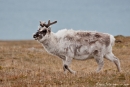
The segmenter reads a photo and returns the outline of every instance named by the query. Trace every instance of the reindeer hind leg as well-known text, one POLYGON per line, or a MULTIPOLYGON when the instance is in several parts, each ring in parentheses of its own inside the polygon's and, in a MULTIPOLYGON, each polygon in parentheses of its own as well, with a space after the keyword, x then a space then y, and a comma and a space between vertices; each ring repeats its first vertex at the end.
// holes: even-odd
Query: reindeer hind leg
POLYGON ((110 53, 105 55, 105 58, 113 62, 114 62, 114 63, 116 66, 118 71, 121 72, 120 63, 119 59, 115 56, 114 55, 112 52, 110 53))

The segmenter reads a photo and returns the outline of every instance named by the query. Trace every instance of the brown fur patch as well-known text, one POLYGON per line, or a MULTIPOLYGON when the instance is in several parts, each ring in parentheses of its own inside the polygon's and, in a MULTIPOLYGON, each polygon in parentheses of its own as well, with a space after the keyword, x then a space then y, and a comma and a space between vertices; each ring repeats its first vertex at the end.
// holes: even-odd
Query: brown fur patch
POLYGON ((101 44, 105 44, 107 47, 110 43, 110 36, 106 34, 100 33, 96 33, 94 36, 98 42, 99 41, 101 44))
POLYGON ((105 41, 106 46, 109 46, 110 42, 110 37, 108 36, 106 36, 105 41))
POLYGON ((83 37, 89 37, 91 34, 88 32, 77 32, 76 36, 77 35, 83 37))
POLYGON ((96 50, 92 53, 95 55, 99 54, 98 53, 98 50, 96 50))
POLYGON ((89 42, 89 45, 95 44, 97 40, 89 42))
POLYGON ((110 42, 110 36, 108 34, 98 33, 94 32, 96 33, 92 32, 78 32, 73 36, 69 35, 65 36, 66 39, 70 41, 74 41, 75 43, 79 43, 83 45, 89 45, 87 44, 91 45, 96 43, 97 41, 103 45, 109 46, 110 42))
POLYGON ((74 51, 74 55, 77 55, 77 52, 80 52, 80 47, 81 49, 82 45, 78 46, 76 46, 74 51))
POLYGON ((100 38, 102 36, 98 33, 97 32, 94 36, 97 38, 100 38))
POLYGON ((70 40, 68 41, 73 41, 74 39, 75 38, 69 35, 68 35, 64 37, 66 38, 64 39, 70 40))

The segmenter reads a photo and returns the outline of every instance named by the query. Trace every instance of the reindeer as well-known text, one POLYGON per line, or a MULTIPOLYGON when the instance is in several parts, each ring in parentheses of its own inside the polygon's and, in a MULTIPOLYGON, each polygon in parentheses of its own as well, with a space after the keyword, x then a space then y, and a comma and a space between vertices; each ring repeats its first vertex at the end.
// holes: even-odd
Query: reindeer
POLYGON ((104 64, 103 59, 104 61, 104 57, 105 58, 115 63, 116 66, 119 72, 121 71, 120 65, 120 61, 119 60, 112 52, 112 46, 114 45, 115 39, 112 35, 104 33, 97 32, 91 31, 75 31, 71 29, 72 30, 68 30, 66 29, 60 30, 56 33, 53 33, 51 30, 50 24, 51 25, 52 25, 58 22, 56 21, 55 21, 51 23, 49 19, 48 24, 45 23, 47 22, 41 22, 40 20, 40 27, 38 31, 33 35, 33 38, 41 43, 47 52, 59 57, 60 58, 63 60, 63 69, 65 73, 67 70, 71 73, 75 73, 76 72, 69 68, 69 64, 70 65, 72 60, 75 59, 80 60, 84 60, 88 59, 93 58, 95 59, 98 65, 96 72, 100 72, 104 64))

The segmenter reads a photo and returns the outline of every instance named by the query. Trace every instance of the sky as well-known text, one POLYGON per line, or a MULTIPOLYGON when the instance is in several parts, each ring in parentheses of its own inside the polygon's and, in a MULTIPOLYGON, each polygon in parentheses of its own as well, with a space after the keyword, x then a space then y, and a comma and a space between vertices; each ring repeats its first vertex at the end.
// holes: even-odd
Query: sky
POLYGON ((57 31, 65 28, 70 29, 78 30, 95 31, 107 33, 114 35, 119 35, 130 36, 130 0, 0 0, 0 40, 28 40, 33 39, 32 35, 38 30, 39 22, 40 21, 45 21, 47 22, 49 20, 54 21, 56 20, 58 23, 51 26, 52 32, 57 32, 57 31))

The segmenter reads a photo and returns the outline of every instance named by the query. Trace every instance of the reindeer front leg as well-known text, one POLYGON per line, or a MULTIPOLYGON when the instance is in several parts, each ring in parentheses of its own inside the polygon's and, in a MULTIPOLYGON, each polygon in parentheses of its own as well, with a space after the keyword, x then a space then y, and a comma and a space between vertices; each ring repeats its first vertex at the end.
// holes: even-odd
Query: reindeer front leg
POLYGON ((73 58, 66 57, 64 61, 63 59, 63 69, 66 74, 66 70, 67 70, 71 73, 75 74, 75 70, 74 72, 73 70, 69 68, 69 64, 70 65, 73 58))

